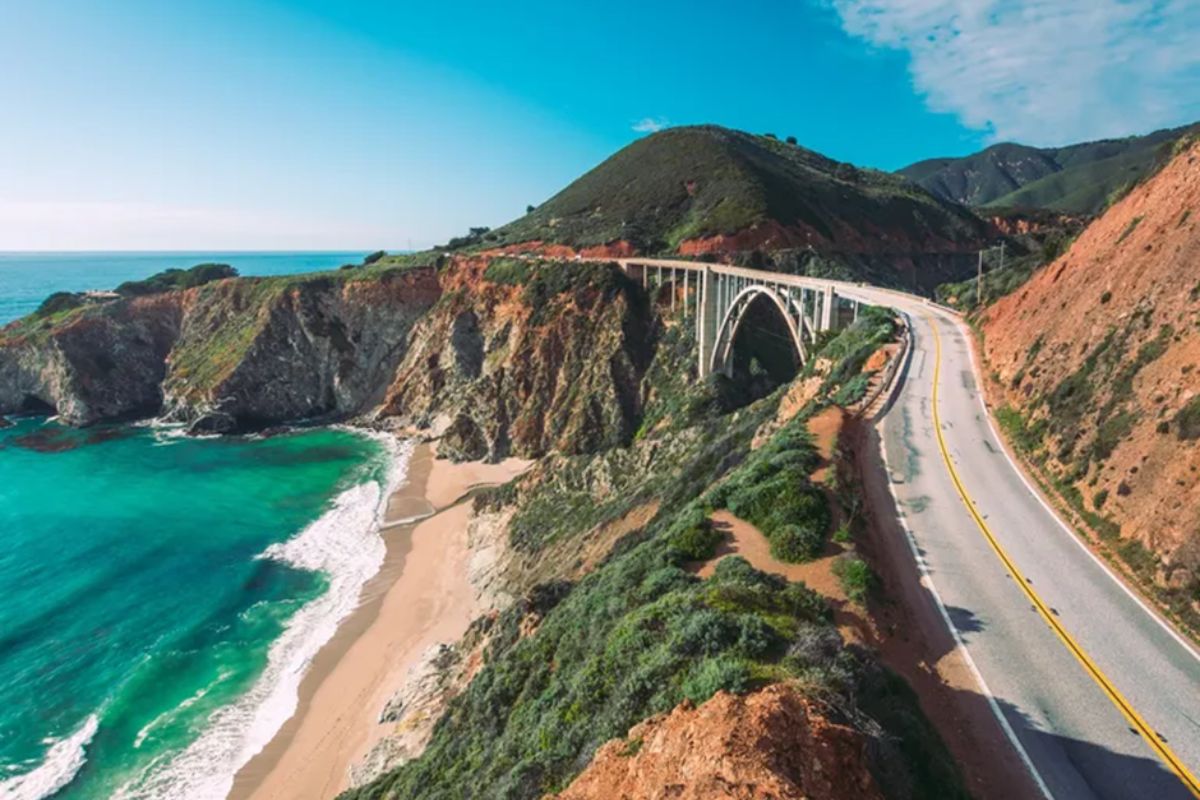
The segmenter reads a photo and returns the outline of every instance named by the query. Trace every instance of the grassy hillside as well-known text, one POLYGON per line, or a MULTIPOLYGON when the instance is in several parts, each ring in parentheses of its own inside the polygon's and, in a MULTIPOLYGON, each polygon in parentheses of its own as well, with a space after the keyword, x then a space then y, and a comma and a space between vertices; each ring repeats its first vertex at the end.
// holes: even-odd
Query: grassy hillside
POLYGON ((772 224, 794 230, 797 240, 805 236, 815 244, 854 251, 875 231, 901 232, 891 240, 962 242, 982 236, 984 225, 964 210, 941 201, 895 175, 837 162, 804 148, 775 139, 712 126, 672 128, 630 144, 522 218, 481 238, 477 243, 490 246, 538 241, 580 248, 624 241, 647 253, 674 251, 685 241, 742 232, 754 227, 772 224))
POLYGON ((1141 179, 1162 164, 1176 139, 1199 126, 1193 125, 1139 136, 1090 142, 1059 148, 1037 148, 1011 143, 1001 143, 962 158, 939 158, 918 162, 898 171, 941 198, 973 206, 1034 207, 1079 214, 1095 214, 1104 209, 1112 196, 1141 179))

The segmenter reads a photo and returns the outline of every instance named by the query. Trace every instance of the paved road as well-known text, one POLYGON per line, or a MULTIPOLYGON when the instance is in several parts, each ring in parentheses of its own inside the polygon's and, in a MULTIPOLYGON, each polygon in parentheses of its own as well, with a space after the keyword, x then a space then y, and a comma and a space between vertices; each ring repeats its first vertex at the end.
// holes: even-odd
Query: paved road
POLYGON ((1154 798, 1160 800, 1200 796, 1194 776, 1200 772, 1200 655, 1170 631, 1095 559, 1041 501, 1005 453, 983 407, 967 332, 954 316, 914 298, 863 287, 863 298, 898 308, 910 318, 914 336, 912 359, 895 402, 882 421, 881 436, 894 494, 919 559, 1008 730, 1048 796, 1062 800, 1081 798, 1154 798), (1026 579, 1023 589, 1012 572, 1026 579), (962 495, 975 505, 973 514, 962 495))

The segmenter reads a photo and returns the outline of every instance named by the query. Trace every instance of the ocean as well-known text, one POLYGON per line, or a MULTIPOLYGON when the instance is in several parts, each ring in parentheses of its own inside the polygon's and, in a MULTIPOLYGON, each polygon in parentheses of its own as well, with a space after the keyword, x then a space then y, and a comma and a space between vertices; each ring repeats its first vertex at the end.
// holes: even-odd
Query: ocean
MULTIPOLYGON (((408 450, 392 440, 338 427, 301 430, 272 437, 191 438, 175 427, 146 423, 70 429, 44 417, 26 417, 0 433, 0 799, 224 798, 237 769, 266 744, 295 708, 300 680, 310 660, 356 605, 362 585, 381 567, 385 549, 377 527, 387 497, 402 478, 408 450)), ((32 284, 44 291, 111 286, 173 265, 223 259, 250 275, 299 271, 299 262, 268 254, 188 254, 171 263, 145 254, 97 256, 94 270, 75 254, 51 256, 0 257, 0 309, 23 309, 32 284)), ((361 253, 303 257, 318 268, 361 259, 361 253)))
POLYGON ((169 268, 186 268, 201 263, 227 263, 246 276, 266 276, 332 269, 347 263, 360 263, 366 252, 144 252, 0 252, 0 326, 34 311, 46 297, 57 291, 82 291, 94 289, 112 289, 126 280, 140 279, 169 268))

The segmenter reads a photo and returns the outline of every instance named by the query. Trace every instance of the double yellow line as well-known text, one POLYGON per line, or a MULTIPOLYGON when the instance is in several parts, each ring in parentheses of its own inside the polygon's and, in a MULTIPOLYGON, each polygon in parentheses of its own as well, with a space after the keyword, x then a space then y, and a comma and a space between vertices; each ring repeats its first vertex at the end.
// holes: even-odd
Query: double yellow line
POLYGON ((938 404, 941 357, 941 342, 938 327, 932 316, 924 314, 933 332, 935 351, 932 397, 933 418, 938 445, 952 481, 961 499, 980 530, 1007 570, 1044 620, 1133 727, 1178 777, 1194 797, 1200 798, 1200 782, 1134 708, 1083 649, 1064 628, 1050 609, 1035 591, 997 540, 965 489, 950 456, 942 431, 938 404))

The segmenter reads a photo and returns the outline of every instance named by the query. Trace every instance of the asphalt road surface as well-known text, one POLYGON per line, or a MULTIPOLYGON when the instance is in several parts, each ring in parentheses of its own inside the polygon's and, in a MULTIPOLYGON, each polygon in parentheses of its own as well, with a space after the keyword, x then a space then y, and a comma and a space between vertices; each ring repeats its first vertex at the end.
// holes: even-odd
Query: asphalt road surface
POLYGON ((852 292, 879 305, 890 305, 907 314, 914 336, 910 362, 894 402, 882 419, 880 432, 892 489, 918 563, 976 671, 1005 730, 1047 796, 1059 799, 1200 798, 1200 654, 1158 619, 1054 515, 1004 451, 983 404, 967 331, 955 316, 921 300, 883 290, 857 287, 852 292))

